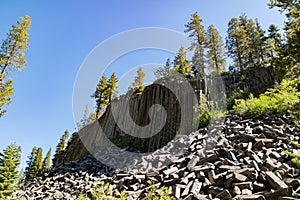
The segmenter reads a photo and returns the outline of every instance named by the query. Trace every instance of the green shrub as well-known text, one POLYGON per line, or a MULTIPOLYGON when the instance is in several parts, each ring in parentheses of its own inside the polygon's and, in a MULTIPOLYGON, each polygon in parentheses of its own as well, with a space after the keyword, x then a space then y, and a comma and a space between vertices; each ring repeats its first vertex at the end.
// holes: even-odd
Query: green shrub
POLYGON ((171 195, 171 193, 168 189, 168 188, 164 186, 159 189, 158 190, 154 184, 151 184, 149 188, 147 190, 147 200, 176 200, 176 198, 175 197, 171 195))
POLYGON ((226 112, 219 108, 211 101, 208 101, 205 95, 204 94, 200 94, 199 99, 199 104, 197 110, 198 108, 199 115, 198 128, 202 128, 208 126, 212 119, 218 119, 222 117, 225 113, 226 112))
MULTIPOLYGON (((108 183, 106 183, 92 188, 92 196, 93 197, 89 198, 82 194, 79 195, 77 199, 80 200, 126 200, 127 196, 128 195, 124 192, 120 192, 113 186, 108 183)), ((155 185, 152 183, 146 191, 147 194, 146 199, 149 200, 176 200, 176 198, 172 196, 171 192, 169 191, 167 187, 164 186, 159 189, 157 189, 155 185)))
MULTIPOLYGON (((292 158, 291 161, 294 164, 299 167, 300 167, 300 154, 299 149, 298 152, 299 153, 295 153, 297 154, 291 152, 285 151, 283 152, 287 155, 292 158)), ((297 149, 298 149, 300 148, 300 144, 299 143, 295 141, 291 141, 291 144, 297 149)))
MULTIPOLYGON (((109 184, 110 183, 107 183, 93 187, 91 193, 92 193, 92 197, 91 200, 126 200, 127 194, 124 192, 120 192, 114 188, 116 187, 109 184)), ((86 197, 82 194, 80 194, 78 198, 78 200, 90 200, 90 198, 86 197)))
POLYGON ((251 93, 249 98, 245 100, 243 99, 239 99, 235 100, 235 104, 231 112, 235 114, 243 114, 249 116, 256 117, 260 117, 266 114, 284 114, 289 113, 294 115, 294 117, 299 116, 299 110, 295 110, 295 106, 299 105, 299 100, 300 94, 297 90, 295 81, 283 80, 281 84, 277 87, 273 89, 268 89, 268 91, 262 94, 256 99, 251 93))
POLYGON ((243 89, 245 90, 234 91, 227 100, 226 105, 227 103, 226 107, 227 105, 227 110, 231 110, 235 104, 235 100, 238 99, 245 99, 249 98, 250 94, 250 90, 247 88, 243 89))
POLYGON ((210 111, 202 111, 201 113, 200 111, 199 118, 199 128, 202 128, 207 126, 210 122, 212 118, 211 113, 210 111))

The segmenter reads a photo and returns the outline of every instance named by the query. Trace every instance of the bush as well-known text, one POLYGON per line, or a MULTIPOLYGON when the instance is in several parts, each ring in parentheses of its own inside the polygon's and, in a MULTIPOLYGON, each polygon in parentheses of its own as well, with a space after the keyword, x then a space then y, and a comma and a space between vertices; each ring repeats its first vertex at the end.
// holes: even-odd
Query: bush
MULTIPOLYGON (((126 200, 127 194, 124 192, 120 192, 114 188, 116 187, 109 184, 110 183, 106 183, 104 184, 93 187, 91 192, 92 194, 91 200, 126 200)), ((78 200, 89 200, 91 199, 87 197, 82 194, 80 194, 78 198, 78 200)))
MULTIPOLYGON (((124 192, 120 192, 113 186, 108 183, 106 183, 92 188, 92 197, 90 198, 87 197, 82 194, 78 195, 78 200, 126 200, 127 196, 128 195, 124 192)), ((155 185, 152 183, 146 191, 147 193, 146 199, 149 200, 176 200, 176 198, 172 196, 170 191, 169 191, 167 187, 164 186, 159 189, 157 189, 155 185)))
POLYGON ((199 121, 198 128, 203 128, 209 125, 210 121, 214 119, 218 119, 222 117, 225 113, 221 108, 217 108, 217 106, 212 102, 207 100, 206 96, 204 94, 200 94, 199 101, 198 109, 199 113, 199 121))
POLYGON ((210 122, 212 118, 211 113, 210 111, 201 111, 199 115, 199 128, 202 128, 207 126, 210 122))
POLYGON ((176 200, 176 198, 175 197, 171 195, 171 193, 168 189, 168 188, 164 186, 162 187, 158 190, 154 184, 151 184, 147 191, 148 195, 147 193, 147 200, 176 200))
POLYGON ((295 110, 295 106, 299 106, 299 101, 300 93, 296 90, 297 84, 295 81, 287 80, 283 80, 281 84, 277 87, 273 89, 268 89, 268 91, 262 94, 257 98, 250 94, 250 98, 245 100, 243 99, 239 99, 235 100, 235 104, 231 112, 235 114, 243 114, 249 116, 256 117, 260 117, 266 114, 285 114, 289 113, 293 115, 293 117, 299 117, 299 110, 295 110))
MULTIPOLYGON (((299 150, 296 152, 298 153, 287 152, 289 151, 284 151, 285 154, 292 158, 291 161, 293 164, 299 167, 300 167, 300 154, 299 150)), ((299 143, 295 141, 291 141, 291 143, 295 148, 299 149, 300 148, 300 144, 299 143)))
POLYGON ((235 100, 238 99, 245 99, 249 98, 250 94, 250 90, 247 88, 244 89, 244 90, 234 91, 231 95, 227 100, 227 110, 231 110, 235 104, 235 100))

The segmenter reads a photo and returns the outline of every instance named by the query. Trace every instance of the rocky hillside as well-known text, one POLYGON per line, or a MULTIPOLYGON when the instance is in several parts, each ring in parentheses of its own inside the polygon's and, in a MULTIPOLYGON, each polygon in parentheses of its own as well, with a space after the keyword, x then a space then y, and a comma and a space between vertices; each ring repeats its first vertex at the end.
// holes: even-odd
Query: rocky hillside
MULTIPOLYGON (((155 103, 163 106, 167 113, 166 123, 159 133, 154 136, 147 138, 138 138, 127 135, 125 131, 117 124, 111 111, 111 106, 107 107, 106 111, 99 120, 99 122, 104 131, 114 143, 121 147, 125 147, 129 145, 143 151, 151 152, 165 145, 174 137, 182 117, 187 121, 193 121, 187 119, 192 117, 192 111, 186 116, 182 116, 182 109, 188 110, 188 108, 181 108, 176 95, 176 90, 183 94, 182 99, 187 99, 186 105, 193 105, 195 99, 191 98, 193 91, 186 91, 186 87, 175 82, 175 94, 161 83, 158 80, 156 84, 152 84, 146 87, 141 95, 128 97, 124 95, 116 99, 116 109, 121 113, 129 112, 135 123, 141 126, 146 126, 149 122, 149 117, 161 119, 163 118, 156 113, 151 116, 149 114, 149 110, 155 103), (127 98, 130 98, 129 103, 127 102, 127 98)), ((223 99, 222 92, 229 96, 235 92, 246 88, 252 93, 260 93, 265 91, 267 87, 272 87, 277 81, 274 71, 270 68, 251 68, 242 72, 226 73, 219 77, 215 77, 209 76, 201 80, 190 80, 189 82, 197 97, 199 97, 200 92, 205 94, 210 100, 223 99), (225 88, 214 88, 220 85, 225 88), (220 95, 216 97, 213 93, 220 95), (222 79, 222 85, 220 83, 222 79)), ((74 133, 65 151, 53 166, 58 166, 66 162, 82 158, 88 154, 77 133, 74 133)), ((119 119, 121 123, 126 125, 130 123, 123 119, 119 119)), ((220 105, 225 103, 220 101, 220 105)))
MULTIPOLYGON (((171 190, 177 199, 241 199, 246 200, 263 199, 272 200, 279 199, 284 200, 300 199, 300 170, 291 163, 290 159, 282 152, 285 150, 292 151, 291 140, 299 141, 300 127, 296 125, 285 117, 267 116, 262 119, 252 119, 235 116, 226 116, 224 120, 216 123, 210 128, 202 129, 192 133, 188 136, 183 136, 176 139, 176 143, 188 144, 188 148, 175 155, 169 157, 171 163, 166 166, 161 166, 157 168, 152 168, 147 165, 148 160, 160 159, 158 154, 154 152, 149 156, 127 170, 115 170, 104 165, 91 156, 87 156, 79 160, 66 163, 46 176, 36 179, 29 183, 21 190, 15 194, 19 197, 25 199, 76 199, 80 193, 90 195, 91 187, 108 181, 119 190, 124 191, 129 195, 127 199, 144 199, 150 183, 154 182, 157 187, 166 186, 171 190), (144 165, 149 167, 147 171, 141 170, 144 165)), ((166 147, 159 150, 167 156, 171 148, 177 148, 170 142, 166 147)))

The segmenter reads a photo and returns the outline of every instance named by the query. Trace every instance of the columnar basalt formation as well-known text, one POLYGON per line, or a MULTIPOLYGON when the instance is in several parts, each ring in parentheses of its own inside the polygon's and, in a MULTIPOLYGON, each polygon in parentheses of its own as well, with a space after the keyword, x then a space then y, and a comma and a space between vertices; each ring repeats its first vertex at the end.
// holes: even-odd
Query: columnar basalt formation
MULTIPOLYGON (((151 152, 167 144, 176 134, 180 125, 182 108, 175 94, 169 89, 162 85, 162 81, 157 81, 161 84, 152 84, 146 87, 141 95, 123 95, 113 101, 117 102, 116 110, 120 113, 119 118, 123 118, 122 114, 129 110, 130 115, 136 124, 140 126, 148 125, 150 117, 158 119, 163 119, 158 113, 154 113, 153 116, 149 116, 149 110, 152 105, 159 104, 163 106, 167 113, 167 119, 165 125, 158 134, 152 137, 143 139, 141 138, 132 137, 125 132, 116 124, 116 120, 111 111, 111 106, 109 105, 103 115, 99 120, 99 124, 109 138, 116 144, 122 148, 129 145, 134 150, 146 151, 151 152), (124 100, 130 96, 129 103, 124 100)), ((269 68, 250 68, 249 70, 241 72, 227 73, 220 77, 212 76, 208 76, 204 79, 198 80, 188 80, 198 98, 200 93, 204 93, 209 100, 220 101, 219 105, 224 104, 224 99, 225 95, 230 96, 235 91, 242 89, 248 88, 249 92, 254 93, 259 93, 264 92, 267 88, 272 86, 278 81, 273 70, 269 68), (224 93, 221 95, 220 91, 224 93)), ((55 164, 56 167, 66 162, 78 159, 87 155, 88 151, 82 143, 77 133, 74 133, 72 138, 67 148, 55 164)), ((183 98, 188 99, 189 104, 193 104, 191 94, 187 92, 185 88, 181 88, 180 84, 176 83, 178 85, 177 89, 183 93, 183 98)), ((121 122, 126 125, 126 118, 121 122)), ((192 114, 187 117, 190 117, 192 122, 192 114)), ((88 132, 86 129, 80 132, 88 132)))

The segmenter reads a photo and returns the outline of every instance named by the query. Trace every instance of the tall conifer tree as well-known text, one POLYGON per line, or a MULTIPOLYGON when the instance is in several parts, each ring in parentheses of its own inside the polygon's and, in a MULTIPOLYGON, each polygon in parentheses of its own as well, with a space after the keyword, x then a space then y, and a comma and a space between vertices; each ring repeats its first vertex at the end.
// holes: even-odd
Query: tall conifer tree
POLYGON ((115 72, 113 72, 109 80, 108 81, 108 90, 107 95, 109 99, 109 102, 111 102, 112 98, 115 97, 116 93, 117 95, 117 84, 118 80, 115 72))
POLYGON ((197 12, 195 12, 191 17, 189 22, 185 25, 185 33, 189 33, 188 37, 192 40, 192 44, 189 50, 195 50, 194 53, 193 63, 193 68, 194 76, 204 76, 203 72, 204 72, 205 65, 204 60, 205 60, 205 56, 204 52, 205 48, 204 46, 206 42, 206 38, 205 29, 203 25, 202 26, 203 21, 199 16, 197 12))
POLYGON ((53 167, 57 167, 57 162, 59 159, 61 155, 61 154, 65 149, 68 142, 69 136, 69 132, 70 131, 66 130, 60 139, 60 141, 57 146, 56 149, 54 156, 52 160, 52 165, 53 167))
POLYGON ((184 48, 185 47, 180 47, 180 48, 173 62, 174 64, 174 70, 183 75, 187 77, 191 75, 192 73, 192 68, 186 56, 186 52, 184 48))
POLYGON ((21 147, 14 144, 10 144, 7 148, 3 150, 3 153, 0 153, 0 199, 9 199, 12 197, 13 193, 17 188, 17 183, 19 175, 18 169, 19 163, 20 165, 21 151, 21 147))
POLYGON ((25 163, 27 163, 27 167, 25 169, 24 175, 25 179, 25 183, 26 182, 32 179, 33 178, 29 176, 31 175, 29 175, 35 159, 37 154, 37 148, 35 147, 34 146, 29 157, 28 158, 29 160, 25 163))
POLYGON ((29 173, 29 179, 27 180, 31 180, 41 175, 42 171, 42 161, 43 157, 42 152, 43 154, 42 150, 43 151, 41 147, 40 146, 37 150, 37 152, 34 160, 29 173))
POLYGON ((51 162, 51 148, 50 148, 47 153, 42 163, 42 168, 43 172, 46 172, 50 170, 51 162))
POLYGON ((24 53, 28 48, 28 43, 29 37, 28 30, 30 29, 31 21, 29 16, 24 16, 26 17, 21 17, 17 24, 12 26, 7 35, 7 38, 3 42, 0 49, 0 117, 4 115, 6 110, 2 107, 11 103, 11 96, 13 93, 13 83, 12 79, 8 75, 8 71, 13 70, 20 70, 24 67, 26 63, 26 59, 24 57, 24 53))
POLYGON ((107 106, 107 105, 109 101, 108 95, 109 87, 107 80, 106 75, 103 75, 99 81, 99 82, 97 85, 96 89, 94 93, 91 97, 95 99, 96 103, 96 114, 97 118, 99 118, 102 110, 107 106))
POLYGON ((206 55, 209 69, 219 74, 223 71, 225 71, 226 60, 225 53, 225 47, 223 41, 216 28, 212 25, 208 27, 207 34, 207 42, 206 46, 207 50, 207 54, 206 55))
POLYGON ((137 71, 137 75, 135 76, 134 81, 128 89, 129 91, 133 91, 135 95, 138 95, 142 93, 144 89, 145 75, 146 77, 146 75, 143 70, 142 67, 139 67, 137 71))

